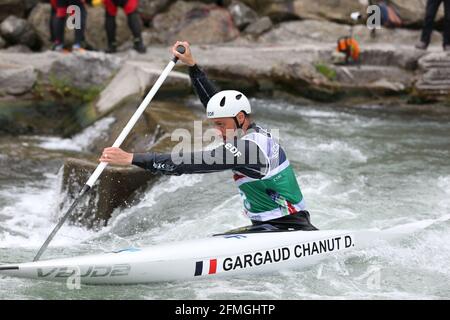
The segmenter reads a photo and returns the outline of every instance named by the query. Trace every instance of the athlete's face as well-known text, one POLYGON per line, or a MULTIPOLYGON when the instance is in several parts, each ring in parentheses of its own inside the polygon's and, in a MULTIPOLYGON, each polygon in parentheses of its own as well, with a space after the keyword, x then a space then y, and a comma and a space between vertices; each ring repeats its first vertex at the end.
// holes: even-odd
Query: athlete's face
POLYGON ((218 118, 212 119, 214 123, 215 128, 218 132, 218 133, 224 140, 229 139, 230 139, 234 136, 236 128, 236 124, 233 118, 226 117, 228 118, 218 118))

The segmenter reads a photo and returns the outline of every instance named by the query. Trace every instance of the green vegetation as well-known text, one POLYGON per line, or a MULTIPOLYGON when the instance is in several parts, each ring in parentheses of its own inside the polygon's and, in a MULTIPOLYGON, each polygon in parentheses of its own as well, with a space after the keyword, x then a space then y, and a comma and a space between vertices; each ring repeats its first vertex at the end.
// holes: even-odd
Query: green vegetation
POLYGON ((68 80, 63 78, 59 78, 53 75, 49 75, 49 82, 47 85, 42 79, 38 79, 38 80, 33 88, 33 93, 35 97, 40 100, 45 100, 63 102, 67 103, 72 101, 78 104, 89 103, 93 101, 98 97, 100 93, 103 88, 100 86, 91 86, 88 88, 82 88, 76 87, 70 84, 68 80))
POLYGON ((77 100, 81 103, 87 103, 91 102, 97 98, 100 93, 102 89, 100 86, 91 86, 86 89, 78 88, 71 85, 67 79, 58 78, 53 75, 49 76, 50 84, 50 89, 57 97, 62 98, 72 98, 77 100))
POLYGON ((318 63, 314 65, 317 72, 321 74, 331 81, 335 81, 337 77, 336 71, 334 69, 327 65, 322 63, 318 63))

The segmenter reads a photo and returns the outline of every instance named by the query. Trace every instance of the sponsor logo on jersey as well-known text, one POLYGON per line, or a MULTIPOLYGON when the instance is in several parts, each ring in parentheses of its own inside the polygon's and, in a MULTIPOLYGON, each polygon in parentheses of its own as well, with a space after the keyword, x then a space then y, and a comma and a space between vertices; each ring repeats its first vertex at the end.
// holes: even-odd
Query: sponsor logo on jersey
POLYGON ((226 143, 228 144, 225 144, 225 148, 230 151, 233 155, 234 157, 238 157, 242 155, 242 153, 238 150, 239 149, 230 143, 226 143))

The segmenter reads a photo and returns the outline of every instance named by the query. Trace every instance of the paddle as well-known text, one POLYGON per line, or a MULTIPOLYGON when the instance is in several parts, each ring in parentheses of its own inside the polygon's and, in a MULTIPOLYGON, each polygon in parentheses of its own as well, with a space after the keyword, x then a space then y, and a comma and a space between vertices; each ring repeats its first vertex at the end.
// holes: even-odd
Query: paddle
MULTIPOLYGON (((115 141, 112 147, 119 147, 123 142, 134 126, 159 89, 178 60, 177 56, 172 58, 161 74, 138 108, 115 141)), ((108 164, 102 161, 97 167, 81 190, 77 197, 68 210, 60 219, 59 221, 45 241, 32 261, 38 261, 58 231, 79 203, 88 193, 108 164)), ((184 54, 185 52, 185 47, 179 45, 176 49, 179 53, 184 54)))

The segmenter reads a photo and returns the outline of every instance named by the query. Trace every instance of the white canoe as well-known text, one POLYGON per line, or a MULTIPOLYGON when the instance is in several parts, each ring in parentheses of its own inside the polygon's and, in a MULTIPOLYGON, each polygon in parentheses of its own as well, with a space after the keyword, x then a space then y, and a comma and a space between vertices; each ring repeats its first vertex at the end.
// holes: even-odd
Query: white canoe
POLYGON ((0 265, 0 274, 15 277, 59 281, 77 278, 83 284, 131 284, 181 280, 208 279, 223 276, 233 276, 245 274, 274 272, 287 269, 300 268, 314 264, 321 260, 344 251, 357 250, 366 247, 375 240, 380 238, 383 233, 378 231, 296 231, 222 235, 201 239, 168 243, 140 249, 130 248, 109 253, 8 265, 0 265))

